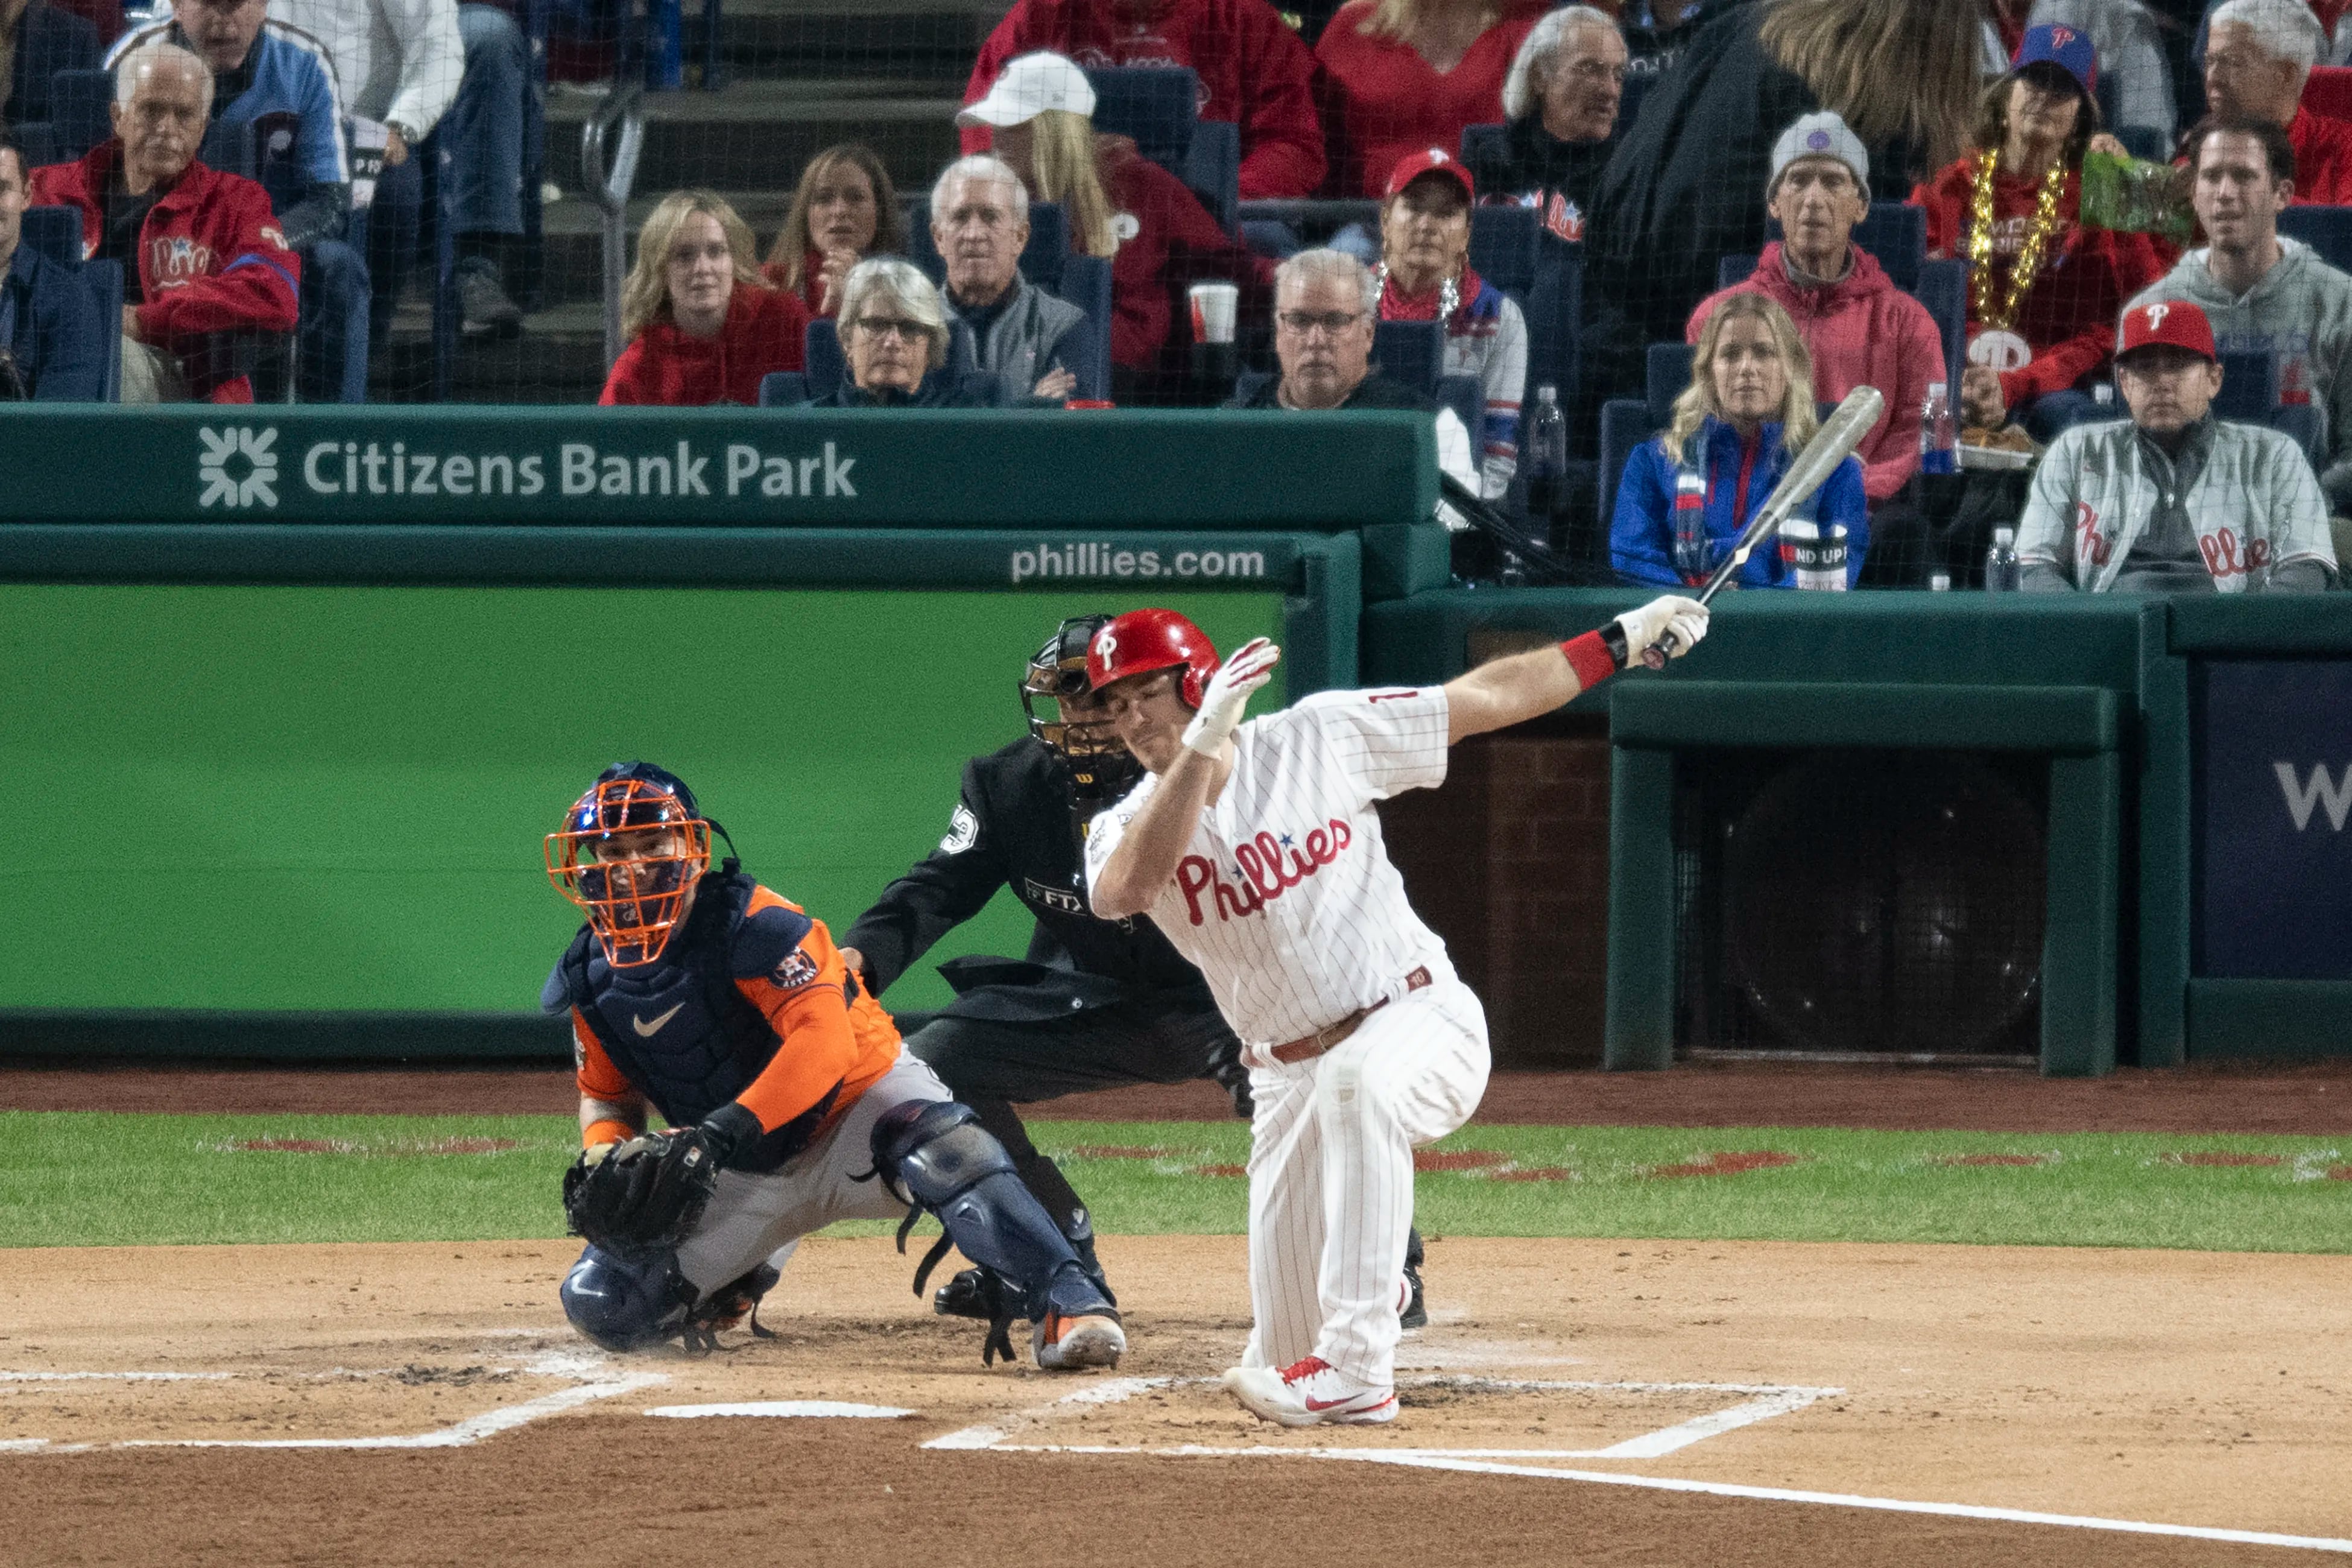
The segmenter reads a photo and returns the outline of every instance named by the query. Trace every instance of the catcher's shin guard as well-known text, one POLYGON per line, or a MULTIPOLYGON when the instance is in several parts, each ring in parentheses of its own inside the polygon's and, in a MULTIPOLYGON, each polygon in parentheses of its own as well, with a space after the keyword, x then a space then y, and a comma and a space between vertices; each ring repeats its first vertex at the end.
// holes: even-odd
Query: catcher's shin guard
POLYGON ((643 1264, 625 1263, 593 1245, 587 1247, 567 1274, 559 1290, 563 1309, 573 1327, 604 1350, 621 1352, 646 1349, 679 1335, 687 1327, 695 1291, 667 1258, 643 1264))
MULTIPOLYGON (((1042 1321, 1049 1311, 1069 1316, 1117 1314, 1102 1289, 1086 1271, 1068 1241, 1018 1178, 1013 1163, 998 1141, 979 1125, 975 1112, 961 1103, 948 1101, 903 1103, 877 1119, 873 1134, 874 1167, 891 1190, 911 1205, 908 1224, 900 1229, 900 1247, 918 1210, 938 1215, 947 1234, 919 1268, 914 1292, 920 1296, 931 1270, 950 1242, 971 1260, 1019 1285, 1031 1321, 1042 1321)), ((1000 1321, 983 1355, 1012 1354, 1000 1321)))

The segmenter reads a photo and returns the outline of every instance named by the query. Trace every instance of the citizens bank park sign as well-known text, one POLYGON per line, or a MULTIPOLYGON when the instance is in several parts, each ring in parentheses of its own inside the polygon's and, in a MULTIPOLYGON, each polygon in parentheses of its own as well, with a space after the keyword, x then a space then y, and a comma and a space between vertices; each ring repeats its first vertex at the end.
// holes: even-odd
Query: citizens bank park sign
POLYGON ((570 524, 1243 530, 1326 533, 1427 521, 1435 502, 1433 440, 1427 419, 1410 415, 1240 416, 1202 411, 817 410, 264 406, 86 407, 26 405, 0 422, 0 460, 10 475, 0 520, 36 523, 570 524))

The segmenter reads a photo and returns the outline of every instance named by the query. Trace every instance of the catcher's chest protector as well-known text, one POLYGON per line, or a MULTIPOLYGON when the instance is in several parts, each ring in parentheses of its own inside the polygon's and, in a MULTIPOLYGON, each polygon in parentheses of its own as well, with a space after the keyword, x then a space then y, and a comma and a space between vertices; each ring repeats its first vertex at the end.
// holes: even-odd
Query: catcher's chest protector
MULTIPOLYGON (((731 961, 750 884, 734 896, 698 903, 686 928, 676 934, 660 962, 619 972, 608 965, 592 940, 576 942, 559 968, 565 990, 613 1062, 673 1126, 691 1125, 740 1095, 772 1058, 781 1043, 772 1026, 734 984, 731 961)), ((737 891, 713 885, 705 893, 737 891)))

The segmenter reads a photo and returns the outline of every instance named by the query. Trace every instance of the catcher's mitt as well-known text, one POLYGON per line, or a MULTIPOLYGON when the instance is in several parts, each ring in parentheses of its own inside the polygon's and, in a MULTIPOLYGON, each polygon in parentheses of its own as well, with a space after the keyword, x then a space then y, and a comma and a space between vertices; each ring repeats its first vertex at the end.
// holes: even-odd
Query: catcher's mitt
POLYGON ((698 1129, 684 1129, 641 1134, 617 1145, 600 1145, 584 1151, 563 1177, 562 1196, 569 1232, 623 1260, 635 1261, 674 1249, 693 1231, 715 1187, 719 1168, 698 1129))

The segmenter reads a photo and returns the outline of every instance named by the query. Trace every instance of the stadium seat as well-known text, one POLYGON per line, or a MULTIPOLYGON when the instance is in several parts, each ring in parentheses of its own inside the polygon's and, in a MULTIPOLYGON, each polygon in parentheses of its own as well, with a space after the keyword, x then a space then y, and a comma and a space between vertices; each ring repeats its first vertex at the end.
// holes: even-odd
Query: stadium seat
POLYGON ((1420 390, 1433 393, 1441 376, 1444 353, 1443 324, 1433 321, 1381 321, 1376 327, 1372 358, 1386 376, 1420 390))
POLYGON ((110 73, 102 69, 59 71, 52 85, 51 157, 53 161, 75 161, 112 135, 110 110, 115 90, 110 73))
POLYGON ((1144 156, 1181 178, 1192 146, 1197 121, 1199 78, 1191 68, 1164 67, 1090 68, 1085 74, 1097 97, 1092 121, 1097 132, 1129 136, 1144 156))
POLYGON ((1486 280, 1525 304, 1536 285, 1538 264, 1538 236, 1540 230, 1539 215, 1535 209, 1512 205, 1483 205, 1473 208, 1468 257, 1470 266, 1486 280))
POLYGON ((47 259, 74 272, 93 296, 101 329, 103 366, 101 401, 112 403, 120 400, 121 336, 120 329, 124 300, 123 268, 119 260, 83 259, 81 216, 77 209, 66 206, 26 207, 22 215, 19 241, 47 259))
POLYGON ((1691 383, 1694 351, 1690 344, 1676 342, 1650 344, 1647 354, 1644 405, 1654 426, 1663 426, 1670 419, 1673 403, 1691 383))
POLYGON ((1071 366, 1077 378, 1076 397, 1097 399, 1109 397, 1109 353, 1112 310, 1112 272, 1109 259, 1075 253, 1065 259, 1058 296, 1086 311, 1089 328, 1087 366, 1071 366))
POLYGON ((1557 387, 1563 410, 1574 406, 1580 375, 1578 327, 1582 314, 1583 248, 1539 230, 1536 240, 1537 268, 1534 286, 1521 301, 1527 316, 1529 348, 1528 384, 1530 400, 1535 387, 1548 383, 1557 387))
POLYGON ((2223 376, 2222 387, 2213 401, 2213 411, 2218 417, 2242 422, 2264 423, 2279 406, 2280 368, 2275 354, 2266 350, 2225 351, 2220 355, 2223 376))
MULTIPOLYGON (((1507 142, 1507 128, 1504 123, 1469 125, 1464 128, 1459 146, 1459 155, 1465 163, 1475 163, 1480 157, 1490 153, 1499 155, 1507 142)), ((1482 198, 1487 194, 1481 192, 1482 198)))
POLYGON ((1914 288, 1926 258, 1926 209, 1902 203, 1874 202, 1869 216, 1855 229, 1853 239, 1880 262, 1895 286, 1907 291, 1914 288))
POLYGON ((1178 175, 1221 226, 1230 234, 1237 231, 1240 221, 1238 178, 1240 157, 1238 126, 1228 121, 1210 121, 1197 124, 1189 155, 1178 175))
POLYGON ((772 372, 762 376, 759 391, 759 406, 763 408, 796 406, 807 403, 811 396, 805 373, 772 372))
POLYGON ((2291 206, 2278 214, 2278 232, 2311 246, 2326 263, 2341 269, 2352 267, 2352 206, 2310 205, 2291 206))

